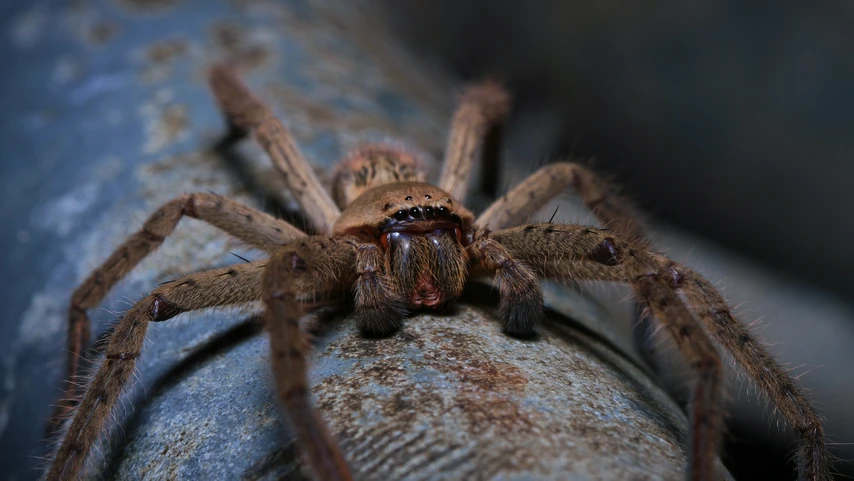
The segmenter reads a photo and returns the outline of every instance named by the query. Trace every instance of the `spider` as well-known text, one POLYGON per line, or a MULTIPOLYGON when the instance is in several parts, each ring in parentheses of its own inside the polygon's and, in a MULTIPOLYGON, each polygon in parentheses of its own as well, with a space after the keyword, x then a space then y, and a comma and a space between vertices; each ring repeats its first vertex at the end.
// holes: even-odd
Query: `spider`
POLYGON ((284 221, 209 192, 183 195, 162 206, 74 291, 69 307, 68 388, 54 419, 72 414, 79 355, 89 346, 88 309, 96 307, 110 289, 172 232, 183 215, 200 219, 271 255, 268 259, 200 272, 164 284, 133 306, 117 324, 106 347, 104 361, 90 382, 47 472, 47 480, 76 479, 134 369, 149 323, 167 320, 185 311, 263 300, 277 394, 293 426, 308 467, 317 479, 342 480, 353 479, 344 456, 310 401, 305 359, 311 343, 299 319, 322 301, 347 293, 353 297, 358 326, 366 336, 384 335, 399 328, 408 311, 420 308, 439 308, 457 299, 470 277, 494 276, 500 295, 499 311, 505 333, 516 336, 532 335, 544 315, 540 279, 625 282, 672 338, 696 375, 689 404, 690 426, 688 480, 712 479, 723 426, 721 361, 714 342, 724 347, 775 404, 802 441, 797 451, 798 479, 819 481, 831 479, 821 418, 802 389, 732 313, 723 297, 706 278, 654 251, 627 206, 600 177, 578 164, 564 162, 547 164, 475 217, 464 205, 472 167, 492 129, 502 122, 509 110, 509 97, 497 83, 485 82, 468 88, 460 98, 452 120, 439 186, 428 184, 416 156, 400 147, 376 144, 356 149, 337 167, 331 196, 321 186, 284 126, 226 65, 211 67, 209 79, 215 98, 233 128, 242 133, 252 132, 277 167, 317 234, 309 235, 284 221), (573 188, 608 229, 553 223, 521 225, 528 215, 567 188, 573 188))

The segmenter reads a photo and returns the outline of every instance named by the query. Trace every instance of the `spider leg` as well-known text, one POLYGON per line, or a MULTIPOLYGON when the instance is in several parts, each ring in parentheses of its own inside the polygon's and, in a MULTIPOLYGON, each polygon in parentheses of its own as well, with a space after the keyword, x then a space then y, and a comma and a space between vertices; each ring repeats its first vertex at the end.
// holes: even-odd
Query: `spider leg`
POLYGON ((184 215, 199 219, 213 225, 255 247, 271 252, 290 240, 306 235, 284 221, 278 220, 269 215, 220 196, 206 193, 196 193, 183 196, 166 203, 151 215, 141 229, 119 246, 107 260, 84 280, 74 292, 70 301, 67 345, 68 367, 66 390, 55 411, 48 426, 50 432, 70 411, 76 392, 75 383, 81 353, 88 349, 90 341, 90 322, 86 311, 98 305, 113 286, 140 262, 144 257, 157 248, 174 229, 184 215))
POLYGON ((707 480, 715 478, 715 462, 720 448, 723 425, 722 368, 720 358, 713 343, 693 313, 673 288, 666 268, 654 262, 652 256, 643 250, 636 250, 627 246, 625 252, 627 277, 638 299, 649 307, 655 319, 665 327, 688 362, 696 376, 689 403, 689 424, 690 428, 689 465, 688 477, 692 480, 707 480))
POLYGON ((612 237, 612 232, 583 226, 551 224, 536 224, 490 233, 489 237, 503 246, 508 253, 528 265, 543 277, 567 280, 596 280, 626 282, 631 284, 638 297, 649 306, 657 320, 665 325, 700 375, 702 383, 695 387, 692 408, 692 473, 697 473, 696 455, 707 456, 708 450, 717 447, 720 426, 719 411, 718 375, 706 348, 707 334, 732 354, 733 358, 774 402, 788 424, 803 438, 798 454, 799 480, 824 481, 831 479, 821 418, 795 380, 791 378, 767 350, 731 312, 724 298, 709 281, 690 269, 674 262, 659 254, 649 252, 645 246, 612 237), (680 294, 684 296, 705 328, 701 334, 683 303, 680 294), (714 442, 698 448, 697 438, 711 435, 714 442))
POLYGON ((774 403, 786 421, 802 439, 797 455, 799 479, 820 481, 830 479, 822 420, 821 416, 812 405, 803 389, 791 378, 762 344, 731 312, 727 302, 709 281, 687 267, 671 262, 669 269, 673 283, 684 295, 715 340, 730 352, 736 362, 774 403))
POLYGON ((266 311, 266 320, 270 336, 272 364, 278 396, 288 415, 309 465, 317 479, 330 480, 351 480, 352 476, 337 443, 330 434, 324 421, 311 405, 308 385, 306 356, 308 347, 298 322, 304 311, 304 304, 310 297, 325 295, 338 289, 352 277, 358 243, 353 240, 316 236, 292 243, 275 254, 264 273, 262 287, 266 311))
POLYGON ((209 84, 220 107, 232 125, 244 131, 252 131, 255 138, 268 154, 275 166, 283 175, 289 190, 293 193, 301 207, 319 233, 330 233, 335 220, 340 216, 340 211, 330 196, 322 187, 311 167, 303 157, 289 131, 267 106, 254 95, 230 68, 220 65, 211 68, 209 75, 209 84))
POLYGON ((606 181, 587 168, 575 163, 559 162, 545 166, 530 176, 508 193, 497 200, 476 220, 476 225, 493 230, 497 230, 525 223, 530 214, 538 210, 568 187, 572 187, 580 196, 587 207, 618 237, 639 241, 645 239, 641 225, 627 202, 622 199, 606 181))
POLYGON ((73 420, 54 457, 46 478, 50 481, 78 478, 88 455, 103 429, 106 419, 134 370, 135 362, 141 351, 149 323, 167 320, 183 312, 211 307, 249 303, 261 299, 261 279, 266 260, 235 265, 194 274, 164 284, 156 289, 148 296, 134 305, 116 325, 105 351, 105 358, 92 380, 73 416, 73 420))
POLYGON ((491 129, 501 123, 508 113, 510 101, 509 96, 497 83, 485 82, 468 88, 463 94, 453 116, 446 148, 444 161, 438 186, 449 193, 454 198, 464 202, 467 191, 472 168, 478 153, 484 151, 484 146, 491 129))
POLYGON ((614 237, 610 231, 581 226, 556 224, 535 224, 491 233, 488 238, 504 247, 509 254, 524 263, 541 276, 566 280, 600 280, 625 282, 631 285, 638 299, 650 308, 655 318, 669 332, 696 375, 689 408, 690 440, 688 478, 695 481, 715 478, 715 458, 719 448, 723 423, 722 400, 722 370, 719 356, 712 342, 695 316, 673 288, 669 264, 660 262, 661 256, 654 255, 642 245, 614 237))
MULTIPOLYGON (((730 352, 734 360, 775 404, 788 424, 794 428, 802 439, 798 454, 799 479, 820 480, 831 479, 821 416, 810 402, 803 389, 791 378, 762 344, 731 312, 727 302, 708 280, 687 267, 655 254, 660 266, 666 265, 674 287, 685 297, 714 340, 730 352)), ((613 192, 606 182, 584 167, 570 163, 556 163, 543 168, 496 202, 476 220, 478 225, 496 229, 524 222, 528 213, 539 208, 569 185, 581 195, 585 203, 610 230, 614 236, 632 239, 635 244, 648 245, 640 223, 635 221, 629 205, 613 192)), ((603 247, 574 242, 556 259, 538 258, 536 264, 544 276, 557 277, 581 279, 592 273, 597 280, 618 281, 614 272, 602 264, 585 259, 585 251, 607 256, 603 247)), ((525 252, 523 243, 530 242, 522 236, 501 239, 503 244, 514 252, 525 252), (517 243, 511 249, 507 242, 517 243)))
POLYGON ((405 303, 384 267, 384 257, 382 251, 375 244, 362 244, 358 246, 356 266, 358 277, 354 285, 355 305, 358 318, 358 325, 361 331, 372 336, 387 334, 399 329, 407 311, 405 303))
POLYGON ((541 323, 544 317, 542 292, 539 281, 534 270, 525 262, 514 256, 502 245, 483 233, 469 246, 470 256, 479 261, 480 267, 485 268, 488 273, 494 273, 500 292, 499 311, 505 332, 513 335, 524 336, 532 334, 535 327, 541 323))

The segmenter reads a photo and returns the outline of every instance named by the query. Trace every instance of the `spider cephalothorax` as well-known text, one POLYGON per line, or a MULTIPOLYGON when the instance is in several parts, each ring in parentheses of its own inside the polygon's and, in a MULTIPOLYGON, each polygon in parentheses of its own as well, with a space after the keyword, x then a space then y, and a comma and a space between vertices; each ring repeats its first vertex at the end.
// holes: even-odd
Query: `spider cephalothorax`
POLYGON ((625 282, 672 338, 696 375, 689 406, 691 432, 688 477, 693 480, 713 479, 722 426, 722 369, 714 341, 724 347, 770 399, 802 439, 797 458, 799 478, 814 481, 830 480, 822 420, 801 388, 731 312, 725 300, 711 283, 690 269, 654 251, 629 210, 599 177, 575 163, 557 163, 545 166, 494 203, 476 219, 463 205, 473 163, 491 130, 508 111, 508 97, 497 85, 488 82, 466 90, 454 114, 439 187, 426 183, 415 156, 399 147, 370 145, 351 153, 337 169, 332 197, 322 188, 285 128, 227 67, 214 67, 210 78, 215 97, 235 128, 252 132, 276 165, 317 234, 310 236, 282 220, 210 193, 185 194, 162 206, 73 293, 69 310, 69 385, 55 420, 72 411, 78 358, 90 342, 87 310, 96 306, 117 281, 164 241, 184 215, 201 219, 270 254, 268 259, 201 272, 162 285, 130 309, 115 328, 105 349, 105 360, 89 384, 46 477, 51 480, 75 478, 133 372, 149 323, 165 320, 187 311, 263 300, 278 395, 290 419, 313 474, 320 479, 352 479, 349 467, 323 420, 311 405, 306 370, 307 337, 299 320, 308 309, 349 292, 363 333, 387 333, 398 327, 408 311, 419 307, 436 308, 456 299, 471 276, 493 276, 498 285, 503 329, 510 334, 530 334, 544 315, 540 279, 625 282), (553 223, 521 225, 529 214, 570 186, 609 229, 553 223))
MULTIPOLYGON (((468 259, 464 247, 471 242, 473 215, 452 198, 450 194, 432 185, 421 182, 391 182, 377 185, 357 198, 346 208, 333 226, 333 234, 355 237, 371 245, 379 245, 383 252, 383 262, 392 291, 399 294, 401 299, 389 302, 402 303, 409 308, 438 307, 460 296, 466 280, 468 259)), ((363 316, 362 328, 371 331, 388 331, 398 325, 400 308, 389 310, 390 317, 384 321, 363 316)))

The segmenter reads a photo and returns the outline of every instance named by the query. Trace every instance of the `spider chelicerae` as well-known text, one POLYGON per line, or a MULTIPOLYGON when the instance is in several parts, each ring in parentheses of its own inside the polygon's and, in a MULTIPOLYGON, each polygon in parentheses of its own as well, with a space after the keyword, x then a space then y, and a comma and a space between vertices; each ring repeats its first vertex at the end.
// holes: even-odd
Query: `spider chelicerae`
POLYGON ((73 414, 69 428, 52 460, 47 480, 76 478, 131 375, 150 322, 164 321, 187 311, 263 300, 278 396, 289 417, 310 470, 319 479, 352 479, 351 473, 336 442, 310 403, 305 356, 311 345, 298 320, 320 300, 351 293, 360 330, 371 336, 397 330, 408 311, 422 307, 438 308, 459 297, 469 277, 494 276, 500 293, 500 316, 506 333, 517 336, 532 334, 544 315, 540 279, 625 282, 674 340, 696 376, 689 404, 690 437, 688 479, 712 479, 723 426, 721 362, 714 343, 719 343, 760 387, 802 439, 797 452, 799 480, 830 480, 822 420, 803 391, 744 325, 735 318, 723 297, 706 278, 654 251, 628 208, 604 181, 578 163, 553 163, 536 172, 476 217, 459 202, 466 197, 472 167, 493 127, 501 123, 509 108, 509 97, 498 84, 485 82, 465 90, 454 113, 438 187, 427 183, 416 156, 400 147, 373 144, 353 151, 337 168, 332 195, 323 189, 282 123, 252 94, 229 67, 217 65, 210 70, 210 84, 218 102, 233 127, 253 135, 270 156, 317 234, 311 236, 282 220, 214 194, 197 193, 180 196, 161 207, 74 291, 69 308, 68 387, 52 422, 73 414), (77 362, 91 340, 87 310, 97 306, 111 288, 170 234, 184 215, 200 219, 271 255, 268 259, 196 273, 162 285, 130 309, 114 329, 105 350, 105 358, 75 409, 77 362), (553 223, 521 225, 528 215, 571 186, 608 229, 553 223))

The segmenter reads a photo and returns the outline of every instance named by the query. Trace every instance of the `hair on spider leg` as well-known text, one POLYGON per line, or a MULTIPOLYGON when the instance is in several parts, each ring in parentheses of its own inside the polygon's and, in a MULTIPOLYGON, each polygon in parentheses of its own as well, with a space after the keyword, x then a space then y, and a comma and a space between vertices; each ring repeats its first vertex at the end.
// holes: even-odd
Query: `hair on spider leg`
POLYGON ((251 262, 250 260, 240 255, 235 253, 236 252, 229 251, 228 253, 247 263, 251 262))

